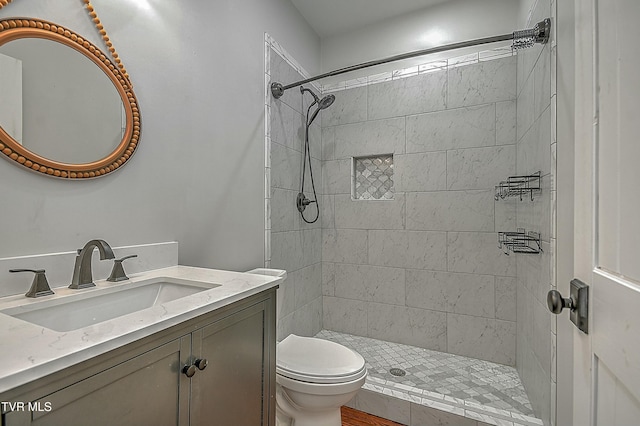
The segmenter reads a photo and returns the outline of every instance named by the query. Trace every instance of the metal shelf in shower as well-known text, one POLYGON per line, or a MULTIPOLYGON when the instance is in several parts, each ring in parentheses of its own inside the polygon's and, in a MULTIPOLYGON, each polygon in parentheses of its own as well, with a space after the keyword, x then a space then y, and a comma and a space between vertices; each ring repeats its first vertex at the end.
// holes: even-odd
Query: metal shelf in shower
POLYGON ((498 247, 502 249, 505 254, 509 255, 509 252, 531 254, 537 254, 542 252, 540 234, 535 232, 530 231, 528 232, 521 228, 519 228, 514 232, 498 232, 498 247))
POLYGON ((512 176, 495 186, 495 200, 505 199, 509 197, 518 196, 522 202, 524 195, 528 194, 532 202, 534 199, 534 194, 539 194, 542 192, 541 183, 541 172, 537 172, 533 174, 524 176, 512 176))

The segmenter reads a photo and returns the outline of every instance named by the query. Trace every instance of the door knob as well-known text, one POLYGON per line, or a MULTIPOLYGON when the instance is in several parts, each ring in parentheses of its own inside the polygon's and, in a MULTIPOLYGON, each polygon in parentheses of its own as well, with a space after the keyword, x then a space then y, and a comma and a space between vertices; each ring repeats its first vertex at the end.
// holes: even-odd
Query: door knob
POLYGON ((589 302, 588 291, 588 286, 578 279, 573 279, 570 284, 570 298, 563 298, 560 292, 556 290, 550 290, 547 295, 547 304, 550 311, 557 315, 561 313, 563 309, 568 308, 570 311, 570 320, 582 331, 588 335, 588 306, 589 302))
POLYGON ((560 292, 556 290, 549 290, 547 297, 547 305, 550 311, 555 314, 560 314, 564 308, 568 308, 571 310, 575 310, 575 305, 574 301, 570 298, 563 298, 560 292))

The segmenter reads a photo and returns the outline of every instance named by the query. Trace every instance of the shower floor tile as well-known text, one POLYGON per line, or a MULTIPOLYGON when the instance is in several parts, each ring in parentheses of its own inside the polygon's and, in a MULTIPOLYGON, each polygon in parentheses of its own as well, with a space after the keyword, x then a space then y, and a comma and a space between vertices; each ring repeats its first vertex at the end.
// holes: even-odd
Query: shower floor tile
MULTIPOLYGON (((481 360, 368 338, 330 331, 323 330, 315 336, 339 343, 356 351, 364 357, 369 374, 367 382, 373 388, 381 386, 407 391, 410 396, 420 395, 452 401, 471 407, 476 405, 481 406, 487 411, 494 411, 509 417, 511 412, 517 415, 534 416, 533 411, 524 388, 515 368, 481 360), (392 368, 399 368, 406 371, 405 376, 395 376, 388 371, 392 368)), ((531 421, 538 420, 531 417, 531 421)))

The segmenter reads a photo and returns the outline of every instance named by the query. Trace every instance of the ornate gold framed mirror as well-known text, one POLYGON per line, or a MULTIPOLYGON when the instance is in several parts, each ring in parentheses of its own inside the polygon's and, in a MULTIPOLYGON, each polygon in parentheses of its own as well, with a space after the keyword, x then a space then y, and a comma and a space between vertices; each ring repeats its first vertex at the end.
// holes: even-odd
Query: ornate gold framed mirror
POLYGON ((0 107, 0 154, 13 163, 43 174, 66 179, 83 179, 103 176, 119 168, 130 159, 138 145, 141 127, 139 107, 128 76, 89 2, 85 1, 88 10, 111 54, 112 59, 93 44, 68 28, 43 20, 31 18, 11 18, 0 20, 0 68, 5 63, 19 63, 19 84, 5 81, 12 75, 12 71, 0 72, 0 86, 15 88, 17 102, 3 100, 4 108, 0 107), (44 128, 45 124, 51 124, 51 129, 44 128))

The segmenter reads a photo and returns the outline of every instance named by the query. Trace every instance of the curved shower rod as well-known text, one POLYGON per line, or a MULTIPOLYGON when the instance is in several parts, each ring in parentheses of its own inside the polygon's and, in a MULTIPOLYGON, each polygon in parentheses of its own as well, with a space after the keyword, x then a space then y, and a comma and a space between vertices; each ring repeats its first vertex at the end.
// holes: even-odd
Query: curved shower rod
POLYGON ((284 93, 288 89, 321 79, 346 73, 370 67, 400 60, 467 47, 503 41, 513 40, 512 49, 520 49, 532 47, 535 43, 545 44, 548 42, 551 29, 551 20, 547 18, 538 23, 531 29, 518 31, 508 34, 460 42, 422 50, 410 52, 389 57, 379 60, 371 61, 343 68, 289 84, 284 86, 280 83, 274 81, 271 85, 271 92, 274 98, 279 99, 284 93))

